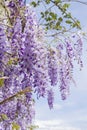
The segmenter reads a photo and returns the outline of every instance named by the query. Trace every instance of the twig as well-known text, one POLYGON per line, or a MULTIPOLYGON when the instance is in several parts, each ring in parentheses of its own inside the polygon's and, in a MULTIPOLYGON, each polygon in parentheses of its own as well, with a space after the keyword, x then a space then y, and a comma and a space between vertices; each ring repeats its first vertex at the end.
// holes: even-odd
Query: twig
POLYGON ((14 98, 18 96, 18 95, 22 95, 28 92, 29 92, 33 91, 29 89, 31 88, 27 87, 26 88, 21 91, 20 91, 13 95, 0 102, 0 106, 1 105, 7 102, 8 101, 9 101, 14 98))
POLYGON ((4 79, 8 79, 10 77, 4 76, 2 77, 0 77, 0 80, 4 79))
POLYGON ((1 3, 0 1, 0 6, 1 4, 7 14, 7 16, 11 25, 12 25, 11 19, 10 19, 8 10, 7 9, 3 0, 1 3))
POLYGON ((64 30, 59 32, 53 33, 55 34, 46 35, 46 37, 52 37, 56 36, 60 34, 63 34, 70 31, 72 28, 69 29, 65 31, 64 30))
POLYGON ((78 0, 64 0, 61 2, 77 2, 82 4, 87 5, 87 2, 85 2, 78 0))
POLYGON ((3 23, 0 21, 0 25, 1 24, 5 26, 11 27, 12 29, 13 26, 3 23))

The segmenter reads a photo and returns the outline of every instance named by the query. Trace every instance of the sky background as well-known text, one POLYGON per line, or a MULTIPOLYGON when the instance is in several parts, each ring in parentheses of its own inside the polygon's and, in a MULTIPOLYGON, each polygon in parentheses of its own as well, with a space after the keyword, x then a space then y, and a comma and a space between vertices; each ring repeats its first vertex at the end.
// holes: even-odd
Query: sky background
MULTIPOLYGON (((55 95, 54 109, 52 110, 49 109, 46 99, 41 99, 36 101, 35 110, 36 108, 36 116, 35 121, 36 125, 39 125, 39 128, 36 130, 87 130, 87 40, 85 41, 83 41, 84 46, 83 53, 83 60, 84 66, 81 72, 79 69, 79 66, 76 65, 74 69, 74 78, 76 82, 76 86, 73 84, 71 84, 70 96, 64 101, 61 100, 60 94, 58 90, 56 90, 55 95)), ((71 11, 73 16, 74 16, 78 19, 79 19, 84 30, 87 32, 87 5, 83 5, 78 3, 77 4, 73 2, 73 3, 71 6, 70 11, 71 11)), ((84 1, 87 2, 87 0, 84 1)), ((81 0, 83 1, 85 0, 81 0)))

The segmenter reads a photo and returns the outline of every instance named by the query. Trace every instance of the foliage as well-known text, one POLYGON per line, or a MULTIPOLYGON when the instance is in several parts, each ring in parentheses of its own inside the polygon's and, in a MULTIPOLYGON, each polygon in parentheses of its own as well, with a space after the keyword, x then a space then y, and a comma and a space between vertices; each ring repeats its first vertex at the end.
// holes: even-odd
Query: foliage
POLYGON ((74 28, 81 29, 80 23, 77 19, 72 16, 72 15, 68 10, 70 6, 71 5, 67 2, 65 2, 61 0, 35 0, 37 1, 32 1, 31 4, 34 7, 38 9, 40 7, 45 8, 41 11, 40 12, 40 18, 41 16, 39 23, 40 21, 42 22, 43 20, 43 24, 42 24, 46 29, 47 30, 55 30, 63 32, 65 32, 70 28, 74 28))

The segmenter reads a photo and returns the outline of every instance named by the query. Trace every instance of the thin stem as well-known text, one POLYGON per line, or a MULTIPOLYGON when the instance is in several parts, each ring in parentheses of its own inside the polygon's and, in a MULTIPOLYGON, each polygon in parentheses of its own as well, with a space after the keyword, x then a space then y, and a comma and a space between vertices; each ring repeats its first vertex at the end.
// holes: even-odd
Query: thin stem
MULTIPOLYGON (((48 8, 44 7, 46 8, 45 12, 50 10, 56 5, 53 5, 48 8)), ((40 22, 42 18, 41 16, 38 22, 40 23, 40 22)), ((44 19, 42 22, 43 24, 44 19)))
POLYGON ((3 23, 0 21, 0 25, 1 24, 7 27, 7 26, 12 28, 13 26, 3 23))
POLYGON ((0 77, 0 80, 4 79, 8 79, 10 77, 4 76, 2 77, 0 77))
POLYGON ((11 18, 10 20, 8 9, 7 11, 7 9, 5 5, 5 2, 3 1, 1 2, 0 3, 0 4, 4 9, 8 18, 9 21, 12 26, 11 18))
POLYGON ((29 92, 33 91, 28 87, 26 87, 26 88, 21 91, 20 91, 13 95, 0 102, 0 106, 1 105, 5 103, 18 96, 18 95, 22 95, 28 92, 29 92))
POLYGON ((60 34, 65 34, 63 33, 68 32, 73 28, 71 28, 65 31, 64 30, 59 32, 53 33, 55 34, 46 35, 46 37, 52 37, 56 36, 60 34))
POLYGON ((61 2, 77 2, 82 4, 87 5, 87 2, 85 2, 78 0, 64 0, 61 2))

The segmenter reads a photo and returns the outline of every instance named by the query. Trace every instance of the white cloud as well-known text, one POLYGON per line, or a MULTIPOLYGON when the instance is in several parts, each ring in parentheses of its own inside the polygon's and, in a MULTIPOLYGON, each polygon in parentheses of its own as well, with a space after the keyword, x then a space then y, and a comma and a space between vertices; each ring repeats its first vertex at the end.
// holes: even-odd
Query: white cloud
POLYGON ((54 109, 58 110, 62 109, 62 105, 58 104, 55 103, 54 105, 54 109))
POLYGON ((39 128, 35 130, 82 130, 80 128, 76 128, 68 125, 69 124, 65 125, 67 124, 62 120, 44 120, 46 121, 37 120, 35 124, 39 126, 39 128))

